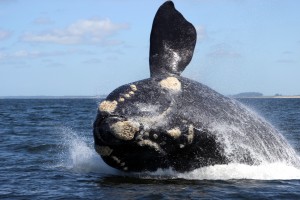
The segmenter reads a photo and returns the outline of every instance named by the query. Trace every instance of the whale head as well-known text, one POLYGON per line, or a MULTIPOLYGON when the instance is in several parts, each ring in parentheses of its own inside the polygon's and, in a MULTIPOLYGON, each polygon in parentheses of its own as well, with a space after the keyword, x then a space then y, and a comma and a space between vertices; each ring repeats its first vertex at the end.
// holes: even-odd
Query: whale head
POLYGON ((170 162, 166 158, 174 149, 182 147, 188 142, 188 135, 192 133, 187 124, 180 126, 176 122, 179 120, 175 117, 178 107, 177 98, 181 91, 181 84, 178 77, 169 77, 165 78, 152 78, 125 85, 118 88, 108 95, 105 101, 101 102, 98 109, 98 115, 94 125, 95 149, 101 155, 105 162, 114 167, 121 170, 128 171, 156 170, 159 167, 168 166, 170 162), (178 140, 182 140, 179 146, 178 140))

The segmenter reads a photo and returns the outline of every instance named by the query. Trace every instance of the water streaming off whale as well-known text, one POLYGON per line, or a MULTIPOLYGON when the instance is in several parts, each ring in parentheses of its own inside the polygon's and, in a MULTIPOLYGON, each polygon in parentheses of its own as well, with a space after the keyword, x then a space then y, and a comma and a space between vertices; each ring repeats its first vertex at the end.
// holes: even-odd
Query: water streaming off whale
MULTIPOLYGON (((212 123, 209 128, 211 132, 217 135, 218 141, 224 143, 225 149, 225 153, 230 159, 230 163, 249 163, 255 165, 267 163, 272 163, 281 162, 298 167, 300 166, 299 157, 295 151, 279 131, 263 118, 250 109, 245 106, 241 105, 247 112, 241 112, 241 114, 232 116, 231 121, 226 120, 222 120, 222 117, 212 123), (248 123, 250 118, 253 123, 248 123)), ((229 99, 234 106, 241 103, 229 99)))
MULTIPOLYGON (((299 163, 295 165, 291 163, 297 163, 299 159, 290 145, 286 144, 286 140, 281 144, 283 149, 281 151, 286 152, 292 152, 291 156, 283 157, 285 156, 279 155, 276 159, 276 153, 271 156, 275 159, 271 162, 270 160, 266 160, 264 155, 260 155, 256 154, 261 162, 256 165, 252 165, 242 164, 235 161, 229 164, 223 165, 217 165, 199 168, 189 172, 183 173, 177 172, 171 169, 159 169, 154 172, 128 173, 123 173, 108 166, 99 158, 93 148, 92 141, 89 141, 88 138, 80 136, 74 131, 68 128, 61 129, 63 137, 63 150, 59 153, 60 161, 54 165, 56 166, 63 167, 70 170, 82 173, 91 173, 89 172, 118 176, 138 177, 144 179, 174 179, 179 178, 191 180, 219 180, 242 179, 273 180, 300 179, 300 170, 299 163)), ((216 125, 215 129, 222 129, 226 130, 235 128, 220 124, 216 125)), ((246 147, 248 151, 255 152, 256 145, 248 144, 246 147)), ((230 148, 229 153, 236 146, 230 143, 230 138, 227 138, 228 145, 230 148)), ((267 147, 268 153, 280 151, 277 148, 273 148, 267 147)), ((279 140, 283 139, 281 135, 279 140)), ((256 114, 251 111, 251 114, 256 114)))

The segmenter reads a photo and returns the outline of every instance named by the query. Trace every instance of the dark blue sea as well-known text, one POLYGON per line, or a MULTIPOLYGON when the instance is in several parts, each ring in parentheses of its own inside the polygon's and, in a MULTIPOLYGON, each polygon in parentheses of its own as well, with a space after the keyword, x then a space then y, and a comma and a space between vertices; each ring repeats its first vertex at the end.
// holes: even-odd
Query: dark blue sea
MULTIPOLYGON (((257 166, 251 166, 240 164, 220 165, 197 169, 188 173, 177 173, 171 170, 162 170, 149 174, 125 174, 108 167, 95 152, 93 147, 92 124, 95 118, 100 99, 0 99, 0 199, 148 199, 300 199, 300 169, 285 163, 267 163, 257 166)), ((299 154, 300 150, 300 99, 239 99, 245 104, 252 108, 257 113, 265 118, 279 130, 299 154)))

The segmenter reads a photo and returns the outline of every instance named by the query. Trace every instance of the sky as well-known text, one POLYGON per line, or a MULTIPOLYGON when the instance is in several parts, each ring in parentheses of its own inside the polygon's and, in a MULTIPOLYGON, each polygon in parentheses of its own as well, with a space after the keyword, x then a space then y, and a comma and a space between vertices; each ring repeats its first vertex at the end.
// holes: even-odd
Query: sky
MULTIPOLYGON (((0 0, 0 96, 37 96, 42 95, 51 96, 90 95, 94 96, 108 94, 116 88, 122 85, 149 77, 149 40, 152 23, 155 13, 164 0, 22 0, 0 0)), ((295 0, 174 0, 175 6, 197 29, 197 42, 193 58, 182 75, 200 82, 225 95, 229 95, 245 92, 260 92, 266 95, 282 94, 287 95, 300 95, 300 1, 295 0)))

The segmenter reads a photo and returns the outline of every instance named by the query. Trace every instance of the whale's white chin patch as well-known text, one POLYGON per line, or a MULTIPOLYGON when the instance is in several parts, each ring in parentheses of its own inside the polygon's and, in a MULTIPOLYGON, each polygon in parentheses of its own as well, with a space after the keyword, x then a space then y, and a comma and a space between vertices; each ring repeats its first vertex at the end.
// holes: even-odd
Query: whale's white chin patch
POLYGON ((136 132, 139 131, 139 123, 130 121, 120 121, 111 125, 111 128, 112 132, 116 138, 123 140, 131 140, 133 139, 136 132))
POLYGON ((167 78, 160 81, 159 84, 163 89, 170 90, 170 91, 177 92, 181 91, 181 82, 175 77, 167 77, 167 78))
POLYGON ((99 105, 99 109, 101 112, 105 112, 110 113, 114 112, 117 107, 118 102, 116 101, 104 101, 99 105))

